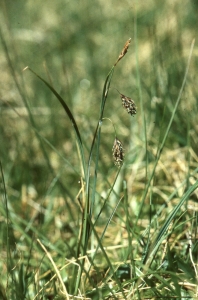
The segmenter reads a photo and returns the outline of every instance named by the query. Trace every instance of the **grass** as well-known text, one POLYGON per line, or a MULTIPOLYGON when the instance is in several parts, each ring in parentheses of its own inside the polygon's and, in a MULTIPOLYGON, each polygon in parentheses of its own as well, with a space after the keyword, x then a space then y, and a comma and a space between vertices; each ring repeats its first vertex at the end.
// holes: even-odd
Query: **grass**
POLYGON ((1 270, 0 299, 170 299, 194 299, 198 298, 197 241, 197 193, 198 183, 197 96, 198 92, 196 80, 196 16, 197 6, 194 1, 184 3, 168 1, 164 4, 149 0, 143 4, 137 0, 132 6, 128 1, 98 2, 94 3, 88 0, 82 2, 66 1, 49 2, 47 6, 36 0, 25 3, 19 1, 14 6, 4 0, 1 4, 1 36, 0 63, 3 75, 1 83, 1 116, 0 120, 1 136, 1 215, 0 262, 1 270), (130 36, 131 42, 127 54, 123 47, 130 36), (127 112, 129 105, 134 116, 127 112), (117 62, 120 53, 122 58, 117 62))

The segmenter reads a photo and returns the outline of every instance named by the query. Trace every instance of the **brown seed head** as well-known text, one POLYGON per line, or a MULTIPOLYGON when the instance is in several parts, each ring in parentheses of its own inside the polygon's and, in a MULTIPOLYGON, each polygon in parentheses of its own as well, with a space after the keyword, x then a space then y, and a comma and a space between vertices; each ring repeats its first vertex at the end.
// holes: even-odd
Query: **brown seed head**
POLYGON ((112 149, 114 162, 116 166, 117 165, 119 167, 123 164, 124 158, 124 152, 122 144, 117 138, 115 138, 113 147, 112 149))
POLYGON ((137 111, 136 106, 133 100, 130 98, 122 94, 120 94, 120 95, 122 102, 123 107, 126 109, 129 114, 134 115, 135 115, 137 111))
POLYGON ((131 40, 131 38, 129 38, 125 44, 116 62, 114 65, 115 67, 119 61, 124 57, 128 50, 131 40))

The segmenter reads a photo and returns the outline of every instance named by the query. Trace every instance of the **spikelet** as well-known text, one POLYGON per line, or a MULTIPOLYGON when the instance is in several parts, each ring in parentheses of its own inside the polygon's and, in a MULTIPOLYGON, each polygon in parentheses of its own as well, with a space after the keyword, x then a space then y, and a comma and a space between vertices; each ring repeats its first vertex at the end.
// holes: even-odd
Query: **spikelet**
POLYGON ((125 56, 128 50, 131 40, 131 38, 129 38, 125 44, 116 62, 114 65, 115 67, 119 61, 125 56))
POLYGON ((115 88, 120 95, 123 107, 126 109, 129 114, 134 115, 137 113, 137 109, 135 103, 131 98, 126 96, 122 94, 115 88))
POLYGON ((132 115, 132 116, 136 114, 137 111, 135 103, 132 99, 120 93, 120 95, 122 102, 123 107, 127 110, 128 113, 132 115))
POLYGON ((123 164, 124 158, 124 152, 122 144, 119 139, 115 138, 113 147, 112 149, 114 162, 116 166, 117 165, 119 167, 123 164))

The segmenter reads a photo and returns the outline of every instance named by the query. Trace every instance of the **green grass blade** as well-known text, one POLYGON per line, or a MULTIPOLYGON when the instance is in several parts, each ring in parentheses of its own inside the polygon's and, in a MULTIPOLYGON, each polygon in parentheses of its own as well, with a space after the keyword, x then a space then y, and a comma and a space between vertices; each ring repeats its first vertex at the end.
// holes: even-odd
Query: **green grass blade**
POLYGON ((198 181, 190 187, 186 193, 185 193, 180 201, 170 214, 165 223, 160 230, 153 244, 152 246, 151 244, 150 250, 147 254, 145 258, 143 259, 143 263, 149 263, 149 265, 151 264, 158 249, 166 234, 171 223, 175 217, 182 205, 187 201, 189 197, 198 187, 198 181))
MULTIPOLYGON (((142 235, 142 237, 145 237, 148 233, 151 227, 151 226, 161 214, 165 208, 166 208, 168 203, 175 197, 173 196, 176 196, 180 188, 184 186, 188 181, 188 176, 171 194, 166 201, 167 202, 163 204, 159 209, 155 215, 153 216, 151 221, 149 225, 146 229, 142 235)), ((196 168, 190 175, 189 173, 189 177, 191 176, 195 176, 196 173, 198 173, 198 168, 196 168)))
MULTIPOLYGON (((0 161, 0 168, 2 180, 3 190, 4 206, 3 210, 5 211, 6 225, 6 243, 7 255, 6 260, 7 266, 7 270, 11 269, 14 266, 11 266, 12 261, 11 256, 10 244, 9 229, 9 223, 10 223, 8 207, 8 201, 7 196, 6 187, 5 183, 3 170, 1 160, 0 161)), ((8 282, 8 277, 7 279, 8 282)), ((6 275, 8 276, 8 274, 6 275)))
MULTIPOLYGON (((25 94, 24 94, 19 82, 18 77, 12 62, 7 46, 6 42, 0 29, 0 35, 2 43, 6 57, 10 72, 14 81, 20 96, 21 96, 23 102, 28 112, 30 122, 33 128, 36 128, 36 125, 33 117, 27 100, 25 94)), ((36 132, 36 138, 37 136, 41 149, 42 153, 46 161, 48 167, 52 175, 55 177, 55 174, 52 166, 50 162, 49 158, 41 140, 39 135, 36 132)), ((65 192, 65 188, 60 180, 58 182, 62 190, 65 192)), ((71 199, 71 194, 70 197, 71 199)))
MULTIPOLYGON (((91 146, 89 155, 87 171, 86 182, 86 200, 85 207, 83 213, 82 219, 83 221, 83 225, 81 234, 80 238, 83 254, 84 256, 87 250, 89 237, 91 232, 91 225, 89 220, 91 220, 92 216, 92 212, 94 204, 95 199, 96 187, 97 174, 98 166, 99 153, 100 137, 100 132, 102 124, 102 121, 104 110, 105 105, 108 94, 109 89, 112 76, 113 76, 114 67, 113 66, 106 78, 103 90, 102 97, 99 120, 95 130, 94 135, 91 146), (90 206, 90 170, 92 159, 93 151, 97 136, 98 136, 97 143, 96 157, 95 166, 94 178, 93 187, 92 197, 90 206)), ((80 283, 83 266, 82 264, 81 266, 81 270, 78 275, 77 278, 77 282, 75 292, 76 295, 80 283)), ((78 255, 79 255, 80 248, 79 246, 78 255)))
POLYGON ((94 204, 94 198, 96 185, 97 173, 98 166, 99 152, 100 138, 100 134, 102 123, 103 116, 105 105, 107 98, 110 85, 114 70, 114 65, 108 74, 105 81, 102 94, 102 99, 101 103, 99 120, 95 130, 94 135, 91 146, 89 156, 88 163, 87 178, 88 182, 87 186, 87 190, 88 200, 89 198, 89 186, 90 170, 93 152, 94 147, 96 140, 97 135, 98 135, 97 146, 96 154, 95 169, 95 174, 93 186, 92 201, 91 200, 90 214, 92 215, 93 208, 94 204))
POLYGON ((45 84, 51 91, 54 94, 61 104, 69 118, 73 126, 74 130, 76 134, 78 144, 80 151, 82 161, 83 165, 83 177, 86 176, 85 167, 85 161, 84 156, 83 145, 80 133, 77 125, 72 113, 71 112, 68 106, 63 99, 52 86, 35 72, 30 68, 28 67, 27 66, 24 70, 28 69, 29 70, 45 84))
MULTIPOLYGON (((106 225, 101 237, 99 237, 95 229, 94 225, 89 218, 90 222, 91 230, 93 231, 94 235, 96 238, 98 245, 96 249, 95 255, 96 254, 98 249, 100 248, 103 254, 110 269, 113 275, 114 273, 114 269, 110 260, 102 244, 102 240, 106 231, 107 228, 110 222, 118 207, 120 203, 120 201, 124 198, 120 198, 120 199, 117 204, 112 213, 106 225)), ((126 298, 124 294, 123 289, 119 280, 115 275, 115 280, 118 285, 123 296, 123 299, 127 299, 126 298)))
POLYGON ((147 194, 157 166, 163 149, 168 135, 176 113, 178 106, 180 102, 183 91, 187 80, 187 76, 189 71, 192 54, 194 46, 195 40, 193 40, 191 44, 190 52, 189 55, 186 69, 184 77, 180 91, 174 108, 168 125, 163 139, 158 151, 156 155, 156 160, 150 177, 148 181, 148 183, 145 189, 140 207, 137 218, 136 219, 136 225, 137 223, 139 218, 142 211, 142 210, 144 203, 147 194))

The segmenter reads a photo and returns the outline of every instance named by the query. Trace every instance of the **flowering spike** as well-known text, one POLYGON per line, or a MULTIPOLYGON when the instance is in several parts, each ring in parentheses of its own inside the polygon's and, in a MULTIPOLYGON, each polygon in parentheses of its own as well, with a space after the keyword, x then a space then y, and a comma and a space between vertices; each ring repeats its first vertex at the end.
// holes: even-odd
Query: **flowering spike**
POLYGON ((124 57, 128 50, 131 40, 131 38, 129 38, 125 44, 116 62, 114 65, 115 67, 119 61, 124 57))
POLYGON ((113 147, 112 149, 114 162, 116 166, 117 165, 119 167, 123 164, 124 158, 124 152, 122 144, 119 139, 115 138, 113 147))
POLYGON ((135 103, 131 98, 126 96, 122 94, 115 88, 120 95, 122 102, 123 107, 126 109, 129 114, 134 115, 135 115, 137 111, 135 103))
POLYGON ((120 94, 120 95, 122 102, 123 107, 126 109, 129 114, 134 115, 135 115, 137 111, 135 103, 132 99, 122 94, 120 94))

